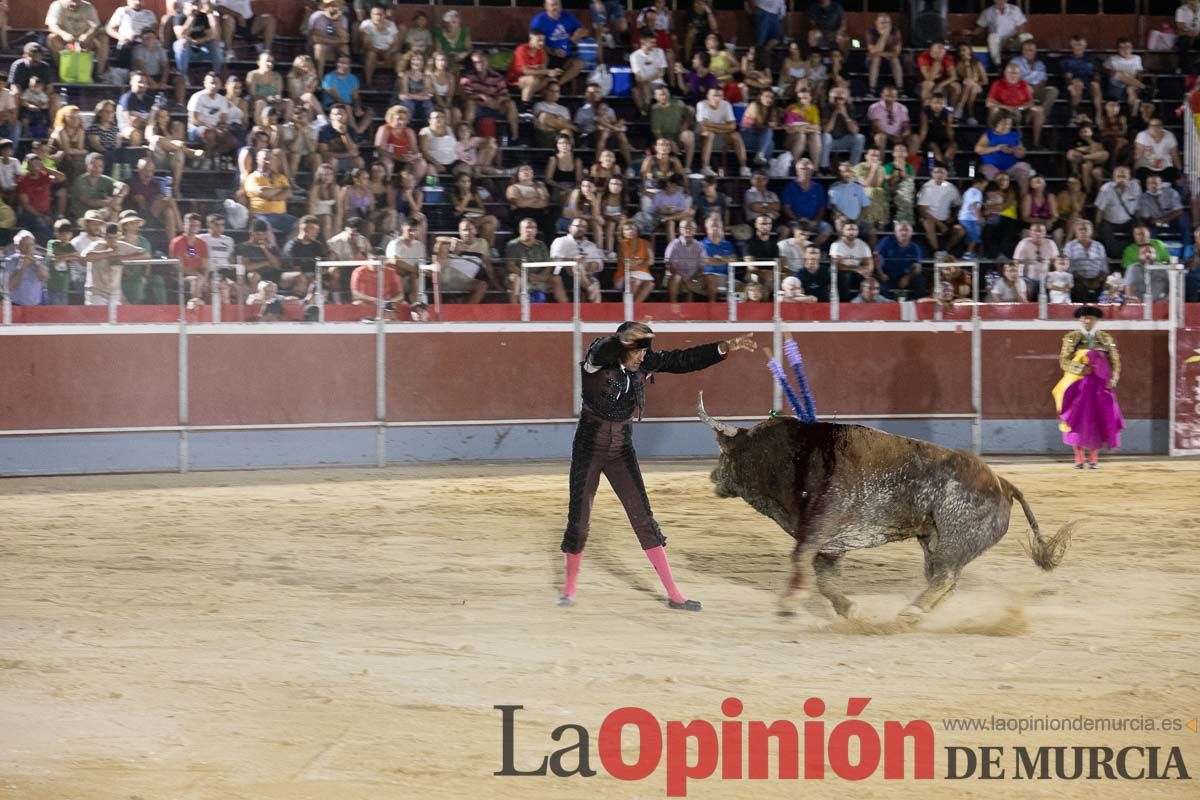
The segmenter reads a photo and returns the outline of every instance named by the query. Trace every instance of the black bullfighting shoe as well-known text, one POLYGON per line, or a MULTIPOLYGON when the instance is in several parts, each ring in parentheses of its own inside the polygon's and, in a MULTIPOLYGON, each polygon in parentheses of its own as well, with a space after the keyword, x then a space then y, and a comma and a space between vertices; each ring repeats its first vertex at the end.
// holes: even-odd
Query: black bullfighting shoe
POLYGON ((689 599, 682 602, 677 602, 672 600, 668 600, 668 607, 675 610, 696 611, 700 611, 702 607, 700 601, 689 599))

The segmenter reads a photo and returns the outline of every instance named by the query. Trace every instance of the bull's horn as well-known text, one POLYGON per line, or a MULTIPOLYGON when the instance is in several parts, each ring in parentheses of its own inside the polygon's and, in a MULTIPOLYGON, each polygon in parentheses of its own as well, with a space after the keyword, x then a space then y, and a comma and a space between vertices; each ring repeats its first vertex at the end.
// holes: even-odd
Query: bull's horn
POLYGON ((703 399, 703 391, 698 392, 698 416, 705 424, 718 433, 723 435, 732 437, 738 434, 740 429, 736 427, 723 423, 709 415, 705 409, 703 399))

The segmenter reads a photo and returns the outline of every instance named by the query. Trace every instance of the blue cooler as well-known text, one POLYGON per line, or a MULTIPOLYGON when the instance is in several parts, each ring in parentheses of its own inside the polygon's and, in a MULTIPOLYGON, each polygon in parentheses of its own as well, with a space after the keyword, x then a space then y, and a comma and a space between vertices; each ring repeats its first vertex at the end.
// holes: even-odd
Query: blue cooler
POLYGON ((629 67, 617 67, 609 67, 609 72, 612 78, 612 89, 609 96, 618 97, 631 97, 632 93, 633 79, 632 69, 629 67))
POLYGON ((740 129, 741 122, 748 104, 744 103, 733 103, 731 105, 735 120, 740 129))

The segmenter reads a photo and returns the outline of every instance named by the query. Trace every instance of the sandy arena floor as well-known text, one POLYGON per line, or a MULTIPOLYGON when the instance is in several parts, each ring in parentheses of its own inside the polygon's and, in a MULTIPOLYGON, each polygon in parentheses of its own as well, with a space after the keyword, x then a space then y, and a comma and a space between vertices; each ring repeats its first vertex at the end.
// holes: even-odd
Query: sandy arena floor
MULTIPOLYGON (((868 721, 929 719, 937 736, 937 781, 694 781, 689 798, 875 797, 1197 797, 1196 781, 942 781, 945 745, 1179 745, 1192 776, 1200 780, 1200 733, 950 733, 943 718, 999 715, 1193 718, 1200 714, 1197 620, 1200 616, 1200 461, 1109 460, 1099 472, 1076 473, 1062 462, 1007 461, 997 467, 1029 496, 1044 530, 1084 519, 1062 569, 1043 575, 1021 551, 1026 526, 1018 511, 1008 537, 967 569, 958 592, 914 632, 882 636, 871 626, 840 623, 820 598, 789 619, 773 612, 787 574, 790 539, 741 501, 713 498, 704 461, 647 465, 647 481, 681 587, 706 604, 699 615, 665 610, 660 587, 607 486, 601 488, 576 608, 555 608, 566 485, 564 464, 30 479, 0 481, 5 523, 0 613, 0 797, 26 800, 337 799, 664 797, 664 770, 637 784, 598 778, 499 778, 501 727, 495 704, 524 704, 517 728, 517 766, 528 768, 554 749, 549 731, 566 722, 589 728, 594 769, 599 725, 609 710, 635 704, 665 719, 721 721, 720 701, 736 694, 747 706, 741 719, 802 719, 805 698, 825 698, 827 729, 842 719, 847 696, 872 697, 868 721)), ((850 556, 843 582, 871 620, 888 621, 920 587, 919 546, 907 542, 850 556)))

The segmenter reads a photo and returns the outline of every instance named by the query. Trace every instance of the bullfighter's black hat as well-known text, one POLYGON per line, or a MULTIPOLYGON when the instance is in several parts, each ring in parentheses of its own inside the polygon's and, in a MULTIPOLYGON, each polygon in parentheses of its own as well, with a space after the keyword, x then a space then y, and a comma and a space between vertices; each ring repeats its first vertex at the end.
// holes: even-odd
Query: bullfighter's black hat
POLYGON ((1083 305, 1077 309, 1074 313, 1075 318, 1081 318, 1087 316, 1099 319, 1103 319, 1104 315, 1102 310, 1095 306, 1091 305, 1083 305))

